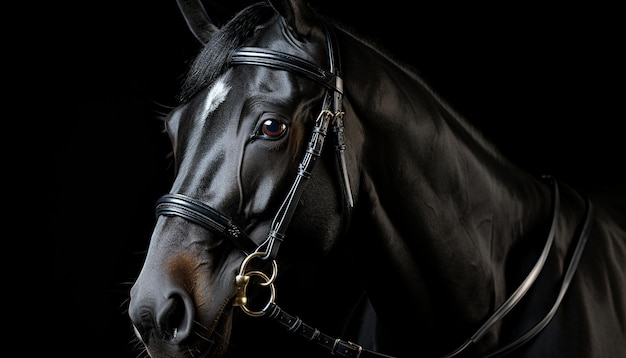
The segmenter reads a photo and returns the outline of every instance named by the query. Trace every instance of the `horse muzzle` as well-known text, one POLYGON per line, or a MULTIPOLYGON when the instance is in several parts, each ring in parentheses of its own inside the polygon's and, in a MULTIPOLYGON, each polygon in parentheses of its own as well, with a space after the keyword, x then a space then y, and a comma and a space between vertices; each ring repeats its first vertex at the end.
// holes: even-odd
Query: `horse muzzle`
POLYGON ((234 281, 227 287, 220 280, 216 286, 212 286, 211 274, 199 268, 208 266, 190 254, 179 254, 168 260, 156 260, 152 257, 153 262, 165 261, 165 264, 146 264, 130 291, 129 314, 136 335, 152 358, 191 357, 219 357, 227 344, 230 336, 232 316, 232 302, 236 292, 234 281))

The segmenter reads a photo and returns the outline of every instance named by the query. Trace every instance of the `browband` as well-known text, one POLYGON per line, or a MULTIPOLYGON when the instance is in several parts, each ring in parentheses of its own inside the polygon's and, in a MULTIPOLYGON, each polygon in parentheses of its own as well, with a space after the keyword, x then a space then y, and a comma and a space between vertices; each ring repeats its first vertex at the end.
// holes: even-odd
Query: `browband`
POLYGON ((330 90, 343 94, 343 87, 341 77, 318 66, 309 61, 296 56, 268 49, 255 47, 242 47, 232 53, 230 61, 231 65, 252 65, 263 66, 276 69, 285 70, 302 75, 317 82, 330 90))

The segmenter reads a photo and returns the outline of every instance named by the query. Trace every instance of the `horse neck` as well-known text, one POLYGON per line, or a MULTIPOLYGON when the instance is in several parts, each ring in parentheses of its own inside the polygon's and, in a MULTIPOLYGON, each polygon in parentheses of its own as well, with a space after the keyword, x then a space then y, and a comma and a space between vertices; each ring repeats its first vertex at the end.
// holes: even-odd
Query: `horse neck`
POLYGON ((373 295, 381 307, 397 307, 397 296, 419 304, 418 316, 440 322, 459 318, 471 325, 487 316, 494 306, 506 299, 506 261, 515 246, 526 241, 544 241, 547 234, 551 211, 550 188, 506 160, 469 125, 432 92, 420 79, 379 53, 356 41, 342 53, 348 108, 359 118, 346 118, 346 125, 359 127, 352 133, 356 147, 352 149, 360 154, 360 187, 357 204, 360 227, 353 232, 359 242, 357 250, 369 275, 390 277, 380 292, 396 292, 394 298, 386 298, 384 293, 373 295), (408 286, 400 278, 410 278, 414 284, 408 286), (363 240, 369 241, 370 245, 363 245, 363 240))

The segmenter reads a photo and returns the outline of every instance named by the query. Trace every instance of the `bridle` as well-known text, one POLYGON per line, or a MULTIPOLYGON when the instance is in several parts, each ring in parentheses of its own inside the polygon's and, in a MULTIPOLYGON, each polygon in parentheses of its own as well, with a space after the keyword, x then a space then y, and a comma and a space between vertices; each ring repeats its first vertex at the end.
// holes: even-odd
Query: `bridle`
POLYGON ((297 317, 287 313, 274 303, 274 282, 277 276, 277 265, 275 260, 281 243, 285 238, 287 228, 298 205, 301 195, 317 161, 321 156, 328 131, 331 127, 334 135, 337 164, 347 216, 353 207, 353 198, 345 158, 345 143, 343 119, 343 83, 341 78, 339 53, 335 46, 334 33, 326 26, 327 49, 330 68, 326 70, 307 60, 287 53, 256 47, 242 47, 231 53, 230 66, 247 65, 262 66, 292 72, 313 80, 326 88, 321 110, 315 121, 310 139, 291 187, 274 218, 266 240, 258 245, 238 226, 226 215, 198 200, 179 193, 167 194, 157 200, 156 211, 157 216, 179 216, 208 230, 229 238, 231 242, 247 255, 240 266, 240 271, 234 280, 239 288, 233 304, 240 307, 247 314, 254 317, 265 316, 276 320, 290 331, 300 335, 329 349, 331 353, 349 357, 358 357, 363 350, 361 346, 339 339, 335 339, 304 323, 297 317), (260 285, 268 287, 270 291, 270 297, 267 304, 259 310, 254 310, 248 307, 246 289, 253 275, 261 279, 260 285), (259 270, 248 268, 252 260, 262 260, 271 262, 271 270, 269 274, 259 270))
MULTIPOLYGON (((277 276, 276 258, 280 245, 285 238, 286 231, 317 160, 321 155, 329 127, 334 132, 336 156, 346 210, 350 211, 353 206, 353 198, 346 166, 342 100, 343 92, 339 54, 331 27, 326 25, 326 36, 330 69, 326 70, 309 61, 287 53, 256 47, 242 47, 233 52, 230 58, 230 66, 249 65, 260 66, 293 72, 315 81, 326 88, 321 110, 315 121, 310 139, 294 180, 273 221, 266 239, 259 246, 226 215, 200 201, 182 194, 175 193, 162 196, 156 203, 156 216, 179 216, 204 228, 230 239, 246 256, 235 279, 238 290, 233 305, 239 307, 247 314, 254 317, 264 316, 275 320, 286 329, 329 350, 331 354, 352 358, 365 357, 393 357, 366 349, 357 344, 337 338, 333 338, 306 324, 298 317, 287 313, 274 303, 275 293, 274 282, 277 276), (259 310, 251 309, 247 301, 247 288, 253 276, 263 281, 258 285, 269 288, 270 292, 267 304, 259 310), (253 260, 260 260, 271 263, 271 272, 267 273, 258 269, 250 269, 253 260)), ((557 181, 551 178, 553 185, 554 208, 551 228, 543 251, 534 267, 519 287, 483 324, 471 337, 455 350, 441 358, 456 357, 481 338, 523 298, 541 271, 554 241, 555 229, 559 215, 559 193, 557 181)), ((556 312, 576 269, 590 230, 593 208, 588 199, 585 222, 580 231, 579 239, 562 281, 560 292, 552 308, 544 318, 523 335, 511 343, 483 357, 488 358, 499 357, 509 353, 534 337, 547 325, 556 312)))
POLYGON ((273 220, 267 239, 258 246, 238 227, 232 222, 228 216, 194 199, 181 194, 167 194, 157 201, 157 215, 181 216, 211 231, 215 231, 228 237, 247 254, 254 252, 263 252, 262 260, 276 259, 280 243, 284 240, 286 230, 295 211, 307 180, 311 177, 316 161, 321 155, 327 133, 330 125, 335 136, 335 147, 343 194, 347 211, 353 207, 353 199, 345 159, 345 144, 343 120, 344 112, 342 108, 343 84, 340 76, 338 52, 334 45, 333 34, 327 31, 330 70, 326 70, 307 60, 282 52, 256 47, 242 47, 232 53, 230 60, 230 66, 245 65, 263 66, 271 68, 288 71, 304 76, 317 82, 326 88, 321 111, 316 119, 308 145, 298 168, 297 175, 273 220))

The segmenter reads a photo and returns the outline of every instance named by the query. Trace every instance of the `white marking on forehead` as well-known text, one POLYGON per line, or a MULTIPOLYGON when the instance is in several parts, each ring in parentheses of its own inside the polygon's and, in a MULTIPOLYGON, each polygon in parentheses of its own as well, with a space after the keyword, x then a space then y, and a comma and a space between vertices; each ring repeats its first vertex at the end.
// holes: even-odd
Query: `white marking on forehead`
POLYGON ((231 88, 227 80, 227 76, 222 76, 215 82, 209 91, 204 103, 205 105, 202 112, 202 116, 199 118, 205 119, 224 101, 229 92, 231 88))

